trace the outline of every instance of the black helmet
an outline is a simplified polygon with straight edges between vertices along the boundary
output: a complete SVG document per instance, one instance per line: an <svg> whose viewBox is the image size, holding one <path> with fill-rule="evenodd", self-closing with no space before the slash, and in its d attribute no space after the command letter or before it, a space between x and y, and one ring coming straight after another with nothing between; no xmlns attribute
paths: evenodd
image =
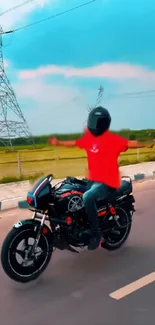
<svg viewBox="0 0 155 325"><path fill-rule="evenodd" d="M91 110L88 117L87 126L88 130L95 136L98 136L102 134L107 130L109 129L111 122L111 117L107 109L104 108L100 106Z"/></svg>

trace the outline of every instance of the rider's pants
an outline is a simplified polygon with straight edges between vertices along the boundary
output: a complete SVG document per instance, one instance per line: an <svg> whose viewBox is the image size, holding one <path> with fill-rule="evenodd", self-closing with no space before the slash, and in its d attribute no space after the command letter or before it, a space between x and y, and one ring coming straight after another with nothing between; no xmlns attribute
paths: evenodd
<svg viewBox="0 0 155 325"><path fill-rule="evenodd" d="M106 199L110 193L111 191L112 193L115 189L108 186L102 183L94 183L89 190L84 193L83 196L83 200L87 215L88 215L88 219L90 223L90 227L93 234L99 232L98 217L97 209L96 204L96 200L100 198L101 199Z"/></svg>

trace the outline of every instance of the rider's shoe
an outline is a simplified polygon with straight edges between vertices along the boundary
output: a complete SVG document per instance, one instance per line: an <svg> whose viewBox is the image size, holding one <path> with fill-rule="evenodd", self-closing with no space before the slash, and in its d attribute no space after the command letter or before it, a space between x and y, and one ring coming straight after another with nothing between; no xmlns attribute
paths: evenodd
<svg viewBox="0 0 155 325"><path fill-rule="evenodd" d="M100 233L96 233L90 240L89 244L88 245L88 250L94 250L101 247L103 240L103 239Z"/></svg>

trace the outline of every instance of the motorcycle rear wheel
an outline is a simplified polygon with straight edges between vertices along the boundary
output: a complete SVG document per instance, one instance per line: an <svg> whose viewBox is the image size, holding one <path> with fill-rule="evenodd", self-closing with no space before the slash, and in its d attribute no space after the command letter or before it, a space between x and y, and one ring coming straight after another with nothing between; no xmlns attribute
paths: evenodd
<svg viewBox="0 0 155 325"><path fill-rule="evenodd" d="M1 255L1 261L3 269L7 276L16 282L25 283L32 281L36 279L41 275L48 265L50 261L52 255L52 251L50 243L47 235L42 233L41 234L39 242L37 246L37 250L40 248L44 252L37 256L38 252L37 251L33 254L31 253L33 244L31 246L29 243L29 238L35 240L36 236L36 232L34 230L34 225L30 224L21 226L20 228L13 228L9 233L5 239L2 246ZM18 249L18 245L23 241L27 244L23 250ZM16 256L23 258L24 262L20 264Z"/></svg>
<svg viewBox="0 0 155 325"><path fill-rule="evenodd" d="M116 209L115 207L116 213L116 215L120 218L118 219L119 221L120 227L117 225L115 225L115 229L107 236L105 240L102 244L102 248L104 248L107 250L112 251L120 248L126 241L130 233L132 224L132 220L131 216L130 211L127 211L121 207L117 207ZM116 232L119 232L119 234L116 234ZM104 234L103 237L104 239Z"/></svg>

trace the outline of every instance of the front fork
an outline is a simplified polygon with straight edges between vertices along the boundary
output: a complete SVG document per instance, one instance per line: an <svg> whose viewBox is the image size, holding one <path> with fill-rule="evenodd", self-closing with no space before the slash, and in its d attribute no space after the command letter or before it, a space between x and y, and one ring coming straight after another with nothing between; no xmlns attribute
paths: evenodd
<svg viewBox="0 0 155 325"><path fill-rule="evenodd" d="M38 213L34 212L32 216L33 221L35 219L41 219L41 221L38 232L37 233L36 239L35 239L32 250L33 252L34 254L36 250L40 239L42 229L44 225L45 220L47 219L47 215L45 214L41 215L43 214L39 214L38 216Z"/></svg>
<svg viewBox="0 0 155 325"><path fill-rule="evenodd" d="M33 251L34 253L36 249L40 239L42 229L46 220L49 221L49 218L47 214L43 214L36 212L34 212L32 216L33 221L34 219L38 219L41 220L41 221L37 235L33 246ZM55 249L57 248L53 247L53 251L55 251Z"/></svg>

